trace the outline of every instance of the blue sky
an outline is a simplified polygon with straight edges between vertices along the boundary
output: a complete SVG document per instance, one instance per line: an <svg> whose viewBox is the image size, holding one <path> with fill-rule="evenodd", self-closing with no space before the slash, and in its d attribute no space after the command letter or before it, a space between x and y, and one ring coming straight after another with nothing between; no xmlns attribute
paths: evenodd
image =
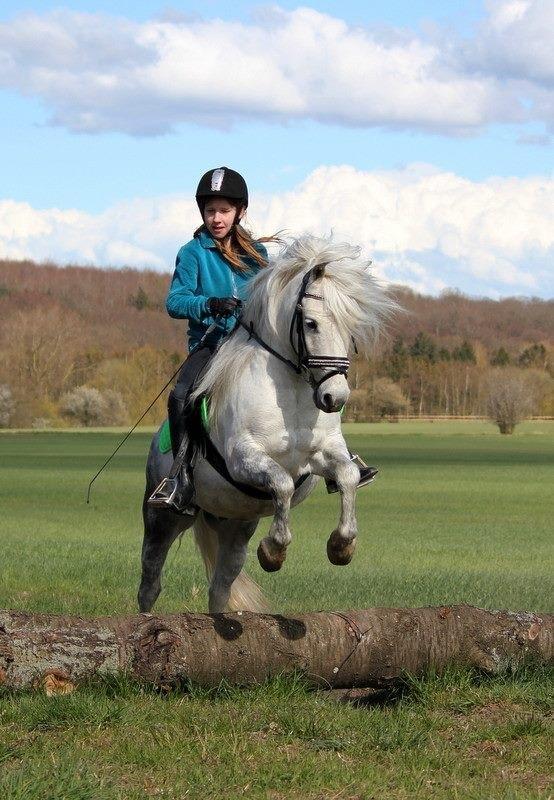
<svg viewBox="0 0 554 800"><path fill-rule="evenodd" d="M458 30L469 31L472 24L484 16L482 0L436 0L389 0L385 3L369 0L354 2L348 0L339 4L330 1L313 4L319 11L333 15L337 13L337 6L340 6L340 16L353 25L381 24L415 27L429 20L454 25ZM142 0L120 0L115 4L109 0L91 0L87 2L75 2L71 0L64 2L28 2L20 0L4 0L0 9L0 19L8 19L17 14L31 12L44 13L48 11L64 8L81 12L115 14L141 21L175 11L193 16L218 17L225 19L244 19L256 14L259 9L273 4L267 3L245 2L245 0L235 0L231 3L223 3L219 0L203 0L200 12L198 3L146 2ZM285 0L277 5L290 11L308 3L298 3L291 0Z"/></svg>
<svg viewBox="0 0 554 800"><path fill-rule="evenodd" d="M112 3L101 1L57 3L4 1L0 8L0 62L8 65L0 83L0 171L1 177L0 256L50 258L88 263L129 263L169 270L173 254L196 222L190 198L201 172L226 163L246 174L253 195L252 220L261 225L324 233L332 229L380 252L377 267L385 279L406 281L418 289L435 292L451 285L469 292L496 296L531 293L546 296L552 292L552 220L544 206L552 196L552 124L554 59L548 54L553 16L545 0L521 0L516 14L513 0L459 1L320 2L302 5L284 0L273 7L239 0L231 4L203 2L201 17L193 3L119 2L115 18ZM352 211L342 217L352 192L374 192L373 208L363 208L363 225ZM337 192L321 198L321 174L333 174ZM158 233L145 237L149 213ZM160 233L159 216L175 220ZM142 218L133 229L133 216L140 201ZM448 204L447 224L435 208ZM480 203L483 211L486 235L478 227ZM420 215L417 225L399 213ZM502 208L517 214L502 222ZM497 230L504 225L513 230L502 238ZM244 53L252 62L240 65Z"/></svg>

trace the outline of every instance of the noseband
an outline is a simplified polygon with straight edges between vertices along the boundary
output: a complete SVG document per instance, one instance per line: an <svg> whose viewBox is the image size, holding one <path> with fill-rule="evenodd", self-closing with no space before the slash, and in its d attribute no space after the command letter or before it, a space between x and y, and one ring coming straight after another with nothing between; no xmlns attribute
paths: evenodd
<svg viewBox="0 0 554 800"><path fill-rule="evenodd" d="M240 318L237 323L249 333L249 338L253 338L265 349L288 366L298 374L303 376L314 390L314 396L318 388L327 380L336 375L347 377L350 361L349 357L342 357L323 355L311 355L308 349L304 329L304 318L303 299L307 298L324 301L322 296L309 293L307 289L310 280L313 276L313 270L309 270L304 276L300 288L290 326L289 337L292 349L297 357L297 362L295 363L280 354L258 336L254 330L252 321L247 325ZM312 373L313 369L327 370L319 380L315 379ZM296 335L296 345L294 340Z"/></svg>

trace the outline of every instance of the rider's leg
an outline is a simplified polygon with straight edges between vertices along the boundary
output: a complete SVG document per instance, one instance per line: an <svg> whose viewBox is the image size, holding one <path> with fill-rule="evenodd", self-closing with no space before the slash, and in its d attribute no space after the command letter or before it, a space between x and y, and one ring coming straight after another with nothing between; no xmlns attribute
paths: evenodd
<svg viewBox="0 0 554 800"><path fill-rule="evenodd" d="M189 444L187 430L188 396L196 378L211 356L212 348L204 347L191 354L183 366L174 389L170 393L168 401L168 415L174 462L169 474L159 485L149 499L149 505L162 506L178 513L195 512L191 505L194 494L190 465L192 454Z"/></svg>
<svg viewBox="0 0 554 800"><path fill-rule="evenodd" d="M149 501L150 505L157 506L162 506L179 513L186 513L192 502L194 494L194 488L189 468L190 462L190 457L187 427L187 398L190 387L180 379L170 394L168 400L168 417L174 461L168 477L165 478L152 495Z"/></svg>
<svg viewBox="0 0 554 800"><path fill-rule="evenodd" d="M168 418L173 457L176 458L182 440L186 433L186 422L185 411L188 391L188 387L183 383L178 381L175 386L170 392L168 399Z"/></svg>

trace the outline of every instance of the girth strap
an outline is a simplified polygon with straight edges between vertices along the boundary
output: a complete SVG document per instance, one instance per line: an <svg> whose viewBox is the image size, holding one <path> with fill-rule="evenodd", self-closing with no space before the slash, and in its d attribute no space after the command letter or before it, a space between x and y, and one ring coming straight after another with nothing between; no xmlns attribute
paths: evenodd
<svg viewBox="0 0 554 800"><path fill-rule="evenodd" d="M204 456L208 462L226 481L245 494L259 500L270 501L273 499L271 494L248 484L235 480L231 475L227 467L225 460L216 447L207 433L205 433L203 438ZM308 472L302 474L295 482L294 486L296 491L312 473Z"/></svg>

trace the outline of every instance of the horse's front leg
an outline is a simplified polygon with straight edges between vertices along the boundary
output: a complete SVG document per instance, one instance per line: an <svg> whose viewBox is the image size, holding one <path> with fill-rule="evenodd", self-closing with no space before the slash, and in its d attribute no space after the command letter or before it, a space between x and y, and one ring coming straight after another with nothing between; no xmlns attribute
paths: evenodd
<svg viewBox="0 0 554 800"><path fill-rule="evenodd" d="M250 484L271 494L274 505L274 516L268 535L260 542L257 552L259 563L265 571L272 572L280 569L286 557L286 549L292 539L289 525L290 507L294 489L294 481L286 471L263 451L249 448L237 448L229 462L229 469L234 479Z"/></svg>
<svg viewBox="0 0 554 800"><path fill-rule="evenodd" d="M335 450L321 452L320 463L314 466L314 472L319 468L323 477L335 479L339 490L341 501L341 511L338 525L331 534L327 543L327 554L330 561L336 565L345 565L349 564L354 554L357 535L357 522L355 512L355 505L356 491L360 476L359 469L352 461L345 445Z"/></svg>

